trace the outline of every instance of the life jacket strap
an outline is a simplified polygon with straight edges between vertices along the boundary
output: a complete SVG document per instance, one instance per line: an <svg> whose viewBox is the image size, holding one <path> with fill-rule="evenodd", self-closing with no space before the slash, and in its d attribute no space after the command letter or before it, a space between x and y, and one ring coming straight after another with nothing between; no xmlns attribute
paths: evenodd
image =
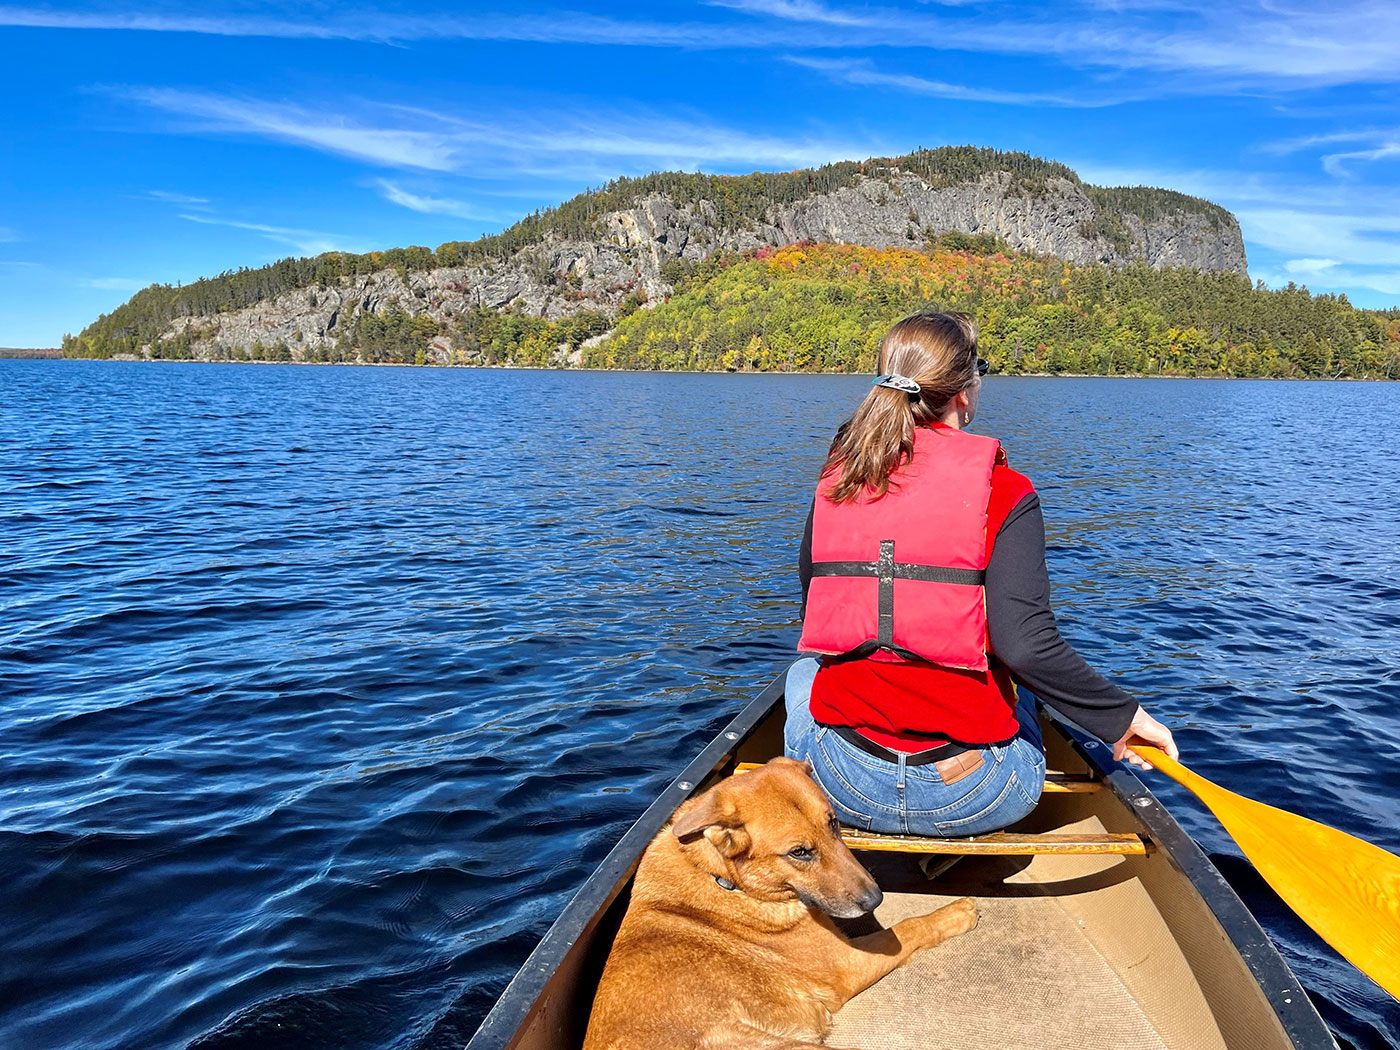
<svg viewBox="0 0 1400 1050"><path fill-rule="evenodd" d="M935 583L976 586L984 585L986 573L982 570L894 562L891 567L890 579L907 579ZM880 576L880 562L828 561L812 563L810 575L829 577L836 576L849 577Z"/></svg>
<svg viewBox="0 0 1400 1050"><path fill-rule="evenodd" d="M877 643L883 647L893 646L894 610L894 541L890 539L880 541L879 554L877 563L878 589L878 610Z"/></svg>

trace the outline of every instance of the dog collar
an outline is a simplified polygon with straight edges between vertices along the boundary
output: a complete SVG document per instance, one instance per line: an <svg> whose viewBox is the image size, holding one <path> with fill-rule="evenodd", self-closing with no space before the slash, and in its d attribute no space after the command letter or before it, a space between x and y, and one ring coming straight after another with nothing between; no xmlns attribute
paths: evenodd
<svg viewBox="0 0 1400 1050"><path fill-rule="evenodd" d="M718 875L713 875L718 886L725 890L730 891L737 890L737 885L728 879Z"/></svg>

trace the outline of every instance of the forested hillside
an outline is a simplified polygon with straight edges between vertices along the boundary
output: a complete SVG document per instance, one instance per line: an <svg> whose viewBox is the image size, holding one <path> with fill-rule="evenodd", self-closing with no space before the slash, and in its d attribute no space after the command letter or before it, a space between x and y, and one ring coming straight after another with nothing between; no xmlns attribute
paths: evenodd
<svg viewBox="0 0 1400 1050"><path fill-rule="evenodd" d="M438 340L455 346L452 364L687 370L874 371L879 338L892 322L912 312L935 309L965 310L980 323L982 352L998 372L1293 377L1400 378L1400 311L1357 310L1343 296L1311 295L1305 288L1263 289L1232 273L1201 273L1191 269L1069 264L1052 257L1007 253L990 239L949 234L925 251L803 244L715 256L677 274L676 292L661 302L631 295L617 318L592 310L553 321L514 310L476 309L448 324L398 310L360 316L334 348L321 348L307 361L429 364L426 348ZM250 350L231 350L226 360L291 361L295 356L286 344L257 344ZM188 345L157 341L153 358L191 358Z"/></svg>
<svg viewBox="0 0 1400 1050"><path fill-rule="evenodd" d="M1145 267L1074 266L1053 258L953 250L946 245L929 253L835 245L799 245L717 260L700 268L666 304L625 317L609 340L584 352L584 364L602 368L874 371L879 337L892 322L911 312L932 309L962 309L978 319L983 353L1000 372L1400 378L1400 311L1357 311L1342 297L1314 296L1304 289L1261 290L1235 274ZM541 361L538 344L526 340L516 352L518 359Z"/></svg>

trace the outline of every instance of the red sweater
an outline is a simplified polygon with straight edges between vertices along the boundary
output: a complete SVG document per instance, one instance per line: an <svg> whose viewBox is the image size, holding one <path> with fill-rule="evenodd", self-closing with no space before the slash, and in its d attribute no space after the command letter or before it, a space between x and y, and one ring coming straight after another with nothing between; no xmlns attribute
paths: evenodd
<svg viewBox="0 0 1400 1050"><path fill-rule="evenodd" d="M946 741L951 727L957 726L956 739L965 744L999 743L1014 738L1018 728L1014 707L1014 690L1007 670L997 664L990 673L1006 703L993 718L970 727L965 712L969 706L984 706L989 674L906 662L863 659L821 667L816 676L811 696L811 714L819 724L852 727L869 739L893 750L916 752ZM1027 477L1000 463L993 470L988 508L987 551L989 558L1000 528L1014 507L1035 490Z"/></svg>

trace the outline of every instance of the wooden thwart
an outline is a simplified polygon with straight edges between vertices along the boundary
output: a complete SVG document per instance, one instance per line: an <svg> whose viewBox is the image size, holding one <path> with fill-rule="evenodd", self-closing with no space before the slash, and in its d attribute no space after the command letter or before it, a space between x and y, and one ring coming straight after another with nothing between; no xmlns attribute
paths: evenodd
<svg viewBox="0 0 1400 1050"><path fill-rule="evenodd" d="M1031 834L1000 832L967 838L941 838L876 834L847 828L842 831L843 840L851 850L873 852L897 852L919 854L988 855L1085 854L1144 855L1151 849L1151 844L1136 834L1102 833L1064 834Z"/></svg>
<svg viewBox="0 0 1400 1050"><path fill-rule="evenodd" d="M1096 792L1102 789L1102 782L1085 776L1053 772L1046 773L1043 794ZM758 767L758 763L747 762L738 764L735 769L736 774L746 772Z"/></svg>

